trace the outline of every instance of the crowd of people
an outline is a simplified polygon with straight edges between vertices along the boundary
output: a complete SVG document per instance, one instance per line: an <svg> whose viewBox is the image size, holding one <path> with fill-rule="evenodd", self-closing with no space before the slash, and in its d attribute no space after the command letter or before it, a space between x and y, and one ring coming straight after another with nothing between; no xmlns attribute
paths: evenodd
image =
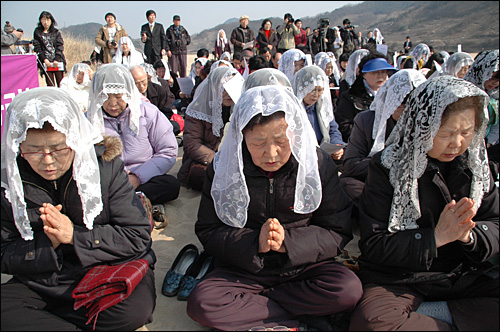
<svg viewBox="0 0 500 332"><path fill-rule="evenodd" d="M199 49L194 63L187 64L187 47L192 40L176 14L168 29L156 21L156 11L148 10L140 31L144 52L137 51L124 27L116 22L115 14L108 12L94 40L99 49L92 58L66 69L63 40L53 15L42 11L33 39L39 70L48 85L19 93L7 109L2 136L2 236L2 272L15 277L2 285L2 330L68 329L133 330L151 322L156 303L155 276L151 232L157 225L150 211L164 211L163 205L178 198L182 185L201 194L194 231L213 263L181 297L187 300L187 315L200 324L216 330L264 330L284 326L290 330L498 330L499 174L499 49L483 51L474 57L465 52L438 52L423 42L414 47L408 35L398 57L388 51L381 31L375 27L364 39L347 18L338 27L325 20L312 32L288 12L277 27L266 18L256 34L248 27L249 17L243 14L230 34L218 30L211 59L209 49ZM173 270L189 251L182 249L163 281L162 294L180 297L181 276ZM357 232L361 254L353 266L344 264L337 259ZM23 35L10 29L2 34L2 54L4 45ZM448 316L423 311L428 303L439 303ZM168 174L183 147L182 163L177 175ZM116 283L123 283L124 292L115 291ZM99 62L94 73L92 61Z"/></svg>

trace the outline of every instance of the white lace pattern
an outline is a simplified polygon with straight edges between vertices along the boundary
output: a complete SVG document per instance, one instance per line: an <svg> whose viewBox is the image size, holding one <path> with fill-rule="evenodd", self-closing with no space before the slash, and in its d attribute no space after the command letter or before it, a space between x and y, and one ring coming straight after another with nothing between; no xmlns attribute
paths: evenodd
<svg viewBox="0 0 500 332"><path fill-rule="evenodd" d="M473 175L472 180L470 198L474 200L476 208L480 206L483 195L489 190L489 169L484 140L488 116L487 110L488 96L480 89L468 82L451 76L445 75L428 80L413 90L410 94L406 108L397 123L386 143L386 147L382 153L381 160L383 166L389 169L389 179L394 189L393 199L390 214L388 228L389 232L395 232L418 228L416 221L421 216L418 192L418 180L423 174L427 166L427 153L432 148L434 138L440 127L442 114L447 106L462 98L470 96L480 96L482 101L482 126L474 133L474 137L468 148L468 165Z"/></svg>

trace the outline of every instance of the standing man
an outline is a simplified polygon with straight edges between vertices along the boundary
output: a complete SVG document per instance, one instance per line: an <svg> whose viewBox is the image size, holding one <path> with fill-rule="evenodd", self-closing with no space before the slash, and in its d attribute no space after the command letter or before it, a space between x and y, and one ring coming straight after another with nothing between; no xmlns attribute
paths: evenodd
<svg viewBox="0 0 500 332"><path fill-rule="evenodd" d="M344 43L344 48L343 52L346 53L351 53L356 50L355 49L354 41L356 38L356 33L353 26L351 26L351 21L347 18L343 20L343 26L340 30L341 37Z"/></svg>
<svg viewBox="0 0 500 332"><path fill-rule="evenodd" d="M253 47L255 46L256 40L254 33L248 26L249 20L249 16L245 15L242 15L239 20L240 26L236 28L234 28L231 34L230 40L234 47L234 54L239 53L243 54L243 50L247 49L251 50L253 55ZM245 47L245 44L251 42L253 43L249 47Z"/></svg>
<svg viewBox="0 0 500 332"><path fill-rule="evenodd" d="M411 36L407 36L405 41L404 44L404 52L405 54L409 54L411 50L412 46L412 43L410 37Z"/></svg>
<svg viewBox="0 0 500 332"><path fill-rule="evenodd" d="M298 49L306 53L307 39L307 35L306 31L302 28L302 20L298 19L294 22L300 33L294 36L295 46Z"/></svg>
<svg viewBox="0 0 500 332"><path fill-rule="evenodd" d="M155 22L156 18L156 14L154 10L147 10L146 15L148 22L141 27L141 39L144 44L144 54L146 55L148 63L153 64L158 60L162 60L162 56L166 54L165 47L165 34L164 29L162 24Z"/></svg>
<svg viewBox="0 0 500 332"><path fill-rule="evenodd" d="M169 66L174 73L179 73L179 77L186 77L187 59L187 45L189 45L191 41L190 36L188 32L184 27L180 25L180 15L173 15L173 24L167 29L166 36L166 45L165 45L168 57Z"/></svg>
<svg viewBox="0 0 500 332"><path fill-rule="evenodd" d="M107 24L102 26L99 31L95 39L95 44L101 47L102 61L104 64L108 63L112 63L112 59L116 53L118 46L118 42L120 38L128 35L124 28L120 24L116 23L116 15L110 12L105 15L105 19Z"/></svg>
<svg viewBox="0 0 500 332"><path fill-rule="evenodd" d="M301 32L294 23L294 19L290 13L286 13L284 16L284 23L277 27L277 32L280 37L280 40L277 49L278 52L283 53L291 49L295 48L295 36Z"/></svg>

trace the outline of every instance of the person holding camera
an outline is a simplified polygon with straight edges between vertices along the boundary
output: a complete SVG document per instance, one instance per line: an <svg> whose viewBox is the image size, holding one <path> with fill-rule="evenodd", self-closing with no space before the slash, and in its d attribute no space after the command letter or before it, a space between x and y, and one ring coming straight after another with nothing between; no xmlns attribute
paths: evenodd
<svg viewBox="0 0 500 332"><path fill-rule="evenodd" d="M171 69L175 73L179 73L179 77L186 77L187 69L187 45L191 44L191 39L189 34L187 30L180 24L181 20L179 15L173 15L173 24L167 29L166 34L167 43L166 44L166 49L168 57L168 63Z"/></svg>
<svg viewBox="0 0 500 332"><path fill-rule="evenodd" d="M280 40L278 44L278 52L283 53L291 49L295 49L295 36L300 34L300 30L294 23L294 17L289 13L284 14L284 23L277 28L277 32L280 37Z"/></svg>
<svg viewBox="0 0 500 332"><path fill-rule="evenodd" d="M349 53L349 54L353 52L355 47L354 42L356 38L356 33L354 30L354 26L352 26L350 20L347 18L343 20L343 26L340 30L340 34L342 39L344 43L343 52L345 53Z"/></svg>
<svg viewBox="0 0 500 332"><path fill-rule="evenodd" d="M108 12L105 17L107 24L102 26L99 31L95 39L95 44L101 47L101 51L102 61L104 64L108 63L112 63L112 59L115 55L117 51L118 47L118 42L120 38L128 35L125 29L120 24L116 23L116 17L114 13Z"/></svg>
<svg viewBox="0 0 500 332"><path fill-rule="evenodd" d="M12 45L20 39L23 34L23 33L22 29L14 30L6 30L10 32L5 31L5 27L3 32L2 30L1 45L1 54L13 54L13 52L10 46Z"/></svg>

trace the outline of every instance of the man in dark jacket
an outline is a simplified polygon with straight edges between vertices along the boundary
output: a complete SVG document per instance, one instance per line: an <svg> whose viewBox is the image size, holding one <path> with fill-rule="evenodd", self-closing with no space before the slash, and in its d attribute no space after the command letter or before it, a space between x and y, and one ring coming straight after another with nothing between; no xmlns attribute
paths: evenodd
<svg viewBox="0 0 500 332"><path fill-rule="evenodd" d="M343 52L346 53L351 53L355 50L355 46L354 41L356 38L356 33L353 26L351 26L351 21L347 18L343 20L343 26L340 30L341 37L344 43L344 47Z"/></svg>
<svg viewBox="0 0 500 332"><path fill-rule="evenodd" d="M166 85L158 84L151 82L143 67L138 65L129 69L134 79L136 86L141 94L147 97L149 101L159 109L167 118L172 123L175 136L180 132L180 125L176 122L171 120L173 113L172 109L175 99L175 97L168 87L168 82Z"/></svg>
<svg viewBox="0 0 500 332"><path fill-rule="evenodd" d="M144 54L146 55L148 63L153 64L158 60L162 58L162 56L166 54L165 47L165 32L162 24L155 22L156 18L156 14L154 10L147 10L146 15L148 22L141 27L141 41L145 43L144 48Z"/></svg>
<svg viewBox="0 0 500 332"><path fill-rule="evenodd" d="M252 50L256 43L256 39L252 30L248 27L249 17L246 15L242 15L239 21L241 26L234 28L231 34L230 40L234 47L234 53L242 53L246 49ZM250 44L244 45L251 42L251 46Z"/></svg>
<svg viewBox="0 0 500 332"><path fill-rule="evenodd" d="M189 33L184 27L180 25L180 15L174 15L173 20L173 24L167 29L166 34L166 49L169 60L169 65L171 70L175 73L179 73L179 77L186 77L187 69L187 45L191 44L191 39Z"/></svg>

